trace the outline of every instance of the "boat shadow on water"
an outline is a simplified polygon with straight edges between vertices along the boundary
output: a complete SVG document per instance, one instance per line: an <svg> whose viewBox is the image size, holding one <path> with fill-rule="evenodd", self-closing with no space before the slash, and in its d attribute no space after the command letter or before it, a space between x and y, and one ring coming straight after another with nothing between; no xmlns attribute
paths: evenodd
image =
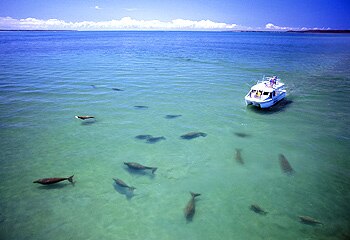
<svg viewBox="0 0 350 240"><path fill-rule="evenodd" d="M293 100L289 99L284 99L274 105L268 108L258 108L252 105L249 105L248 108L249 109L254 112L256 113L263 114L270 114L282 112L286 110L286 109L290 107L290 106L293 102Z"/></svg>

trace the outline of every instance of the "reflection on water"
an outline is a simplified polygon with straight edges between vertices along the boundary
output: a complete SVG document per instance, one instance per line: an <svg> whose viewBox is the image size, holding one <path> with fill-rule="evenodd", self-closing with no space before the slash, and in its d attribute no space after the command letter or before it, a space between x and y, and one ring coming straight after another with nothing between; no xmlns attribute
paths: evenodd
<svg viewBox="0 0 350 240"><path fill-rule="evenodd" d="M292 105L293 101L294 100L292 100L285 98L284 99L280 101L274 105L269 108L259 108L252 105L248 105L247 108L252 111L256 113L263 114L270 114L279 113L285 111Z"/></svg>
<svg viewBox="0 0 350 240"><path fill-rule="evenodd" d="M86 126L94 124L98 121L96 120L83 120L85 121L81 122L81 125L85 125Z"/></svg>

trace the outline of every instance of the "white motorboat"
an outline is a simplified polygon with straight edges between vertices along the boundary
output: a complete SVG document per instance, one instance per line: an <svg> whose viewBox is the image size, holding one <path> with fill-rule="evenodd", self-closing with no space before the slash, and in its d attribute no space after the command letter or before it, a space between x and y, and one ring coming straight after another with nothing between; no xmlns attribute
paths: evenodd
<svg viewBox="0 0 350 240"><path fill-rule="evenodd" d="M259 81L253 86L251 88L247 95L245 97L245 101L247 105L253 105L262 108L268 108L272 106L281 100L286 97L286 90L284 89L285 85L280 80L280 79L275 76L271 77L265 77L260 81Z"/></svg>

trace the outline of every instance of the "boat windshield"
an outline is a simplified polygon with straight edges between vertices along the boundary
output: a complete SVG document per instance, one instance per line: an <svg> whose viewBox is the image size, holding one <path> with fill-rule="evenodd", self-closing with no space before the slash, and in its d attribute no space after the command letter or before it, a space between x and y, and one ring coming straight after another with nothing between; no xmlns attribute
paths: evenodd
<svg viewBox="0 0 350 240"><path fill-rule="evenodd" d="M251 98L266 99L270 97L272 97L272 92L269 91L255 90L254 89L250 91L249 95Z"/></svg>
<svg viewBox="0 0 350 240"><path fill-rule="evenodd" d="M270 93L268 92L263 92L262 97L260 98L265 99L269 98Z"/></svg>

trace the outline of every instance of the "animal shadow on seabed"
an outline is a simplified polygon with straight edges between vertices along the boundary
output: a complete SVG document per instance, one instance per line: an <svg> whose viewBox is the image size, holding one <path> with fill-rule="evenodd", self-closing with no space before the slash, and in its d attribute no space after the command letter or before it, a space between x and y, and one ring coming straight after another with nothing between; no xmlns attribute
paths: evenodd
<svg viewBox="0 0 350 240"><path fill-rule="evenodd" d="M132 200L130 199L135 196L134 192L127 188L122 187L114 183L113 186L114 188L119 194L124 195L125 195L125 196L128 200Z"/></svg>
<svg viewBox="0 0 350 240"><path fill-rule="evenodd" d="M153 174L150 170L140 170L132 169L126 166L124 168L130 175L147 176L151 179L153 179L156 175L157 174Z"/></svg>
<svg viewBox="0 0 350 240"><path fill-rule="evenodd" d="M57 189L62 189L69 186L70 185L72 185L74 188L75 182L71 183L63 182L61 182L59 183L47 185L41 185L37 187L40 189L50 190Z"/></svg>

